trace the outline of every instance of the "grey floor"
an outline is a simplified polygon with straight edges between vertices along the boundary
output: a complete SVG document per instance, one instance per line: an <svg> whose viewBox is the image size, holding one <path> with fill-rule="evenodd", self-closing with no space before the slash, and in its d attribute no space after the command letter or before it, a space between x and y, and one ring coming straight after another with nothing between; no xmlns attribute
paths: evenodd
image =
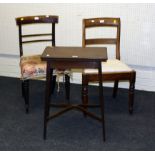
<svg viewBox="0 0 155 155"><path fill-rule="evenodd" d="M127 103L128 99L128 91L125 89L119 89L117 98L115 99L111 98L112 92L112 88L104 88L105 104L106 143L102 141L102 127L100 123L90 118L84 118L82 113L78 111L70 111L48 123L47 140L43 140L43 109L44 97L45 83L38 81L31 81L30 94L30 101L31 105L30 110L30 114L25 114L24 102L21 96L20 85L21 84L19 79L13 78L0 77L0 150L155 150L155 92L135 91L134 115L128 115L128 107ZM71 102L76 103L81 103L80 97L81 89L81 85L71 85ZM98 102L98 88L94 86L89 88L89 102L94 103ZM53 99L58 102L64 101L64 96L63 85L62 85L60 94L55 93ZM99 109L97 109L93 112L100 113Z"/></svg>

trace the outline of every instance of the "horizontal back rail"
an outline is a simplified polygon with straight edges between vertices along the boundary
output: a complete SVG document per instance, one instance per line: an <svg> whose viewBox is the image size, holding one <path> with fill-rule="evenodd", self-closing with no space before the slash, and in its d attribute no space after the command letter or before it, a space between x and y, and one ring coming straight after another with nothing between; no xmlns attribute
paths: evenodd
<svg viewBox="0 0 155 155"><path fill-rule="evenodd" d="M21 42L25 44L26 43L30 43L43 42L48 42L53 40L51 39L44 39L40 40L33 40L23 41Z"/></svg>
<svg viewBox="0 0 155 155"><path fill-rule="evenodd" d="M86 45L101 44L116 44L117 43L117 39L111 38L94 38L92 39L86 39L85 42Z"/></svg>
<svg viewBox="0 0 155 155"><path fill-rule="evenodd" d="M45 34L34 34L22 35L22 38L31 37L44 36L51 36L53 34L51 33L47 33Z"/></svg>

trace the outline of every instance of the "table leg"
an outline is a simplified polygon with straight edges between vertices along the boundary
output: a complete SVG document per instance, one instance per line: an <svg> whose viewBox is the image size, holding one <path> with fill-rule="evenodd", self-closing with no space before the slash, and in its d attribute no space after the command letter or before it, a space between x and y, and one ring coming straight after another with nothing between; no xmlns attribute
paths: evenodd
<svg viewBox="0 0 155 155"><path fill-rule="evenodd" d="M50 63L47 63L46 76L46 83L45 94L45 98L44 113L44 127L43 136L45 140L46 138L47 124L49 115L50 101L50 95L51 97L50 92L52 86L51 85L51 81L53 74L53 69L50 68Z"/></svg>
<svg viewBox="0 0 155 155"><path fill-rule="evenodd" d="M103 93L102 78L102 69L101 62L99 62L98 72L99 74L99 89L100 101L101 113L102 117L102 121L103 135L103 141L105 141L105 127L104 112L104 100Z"/></svg>

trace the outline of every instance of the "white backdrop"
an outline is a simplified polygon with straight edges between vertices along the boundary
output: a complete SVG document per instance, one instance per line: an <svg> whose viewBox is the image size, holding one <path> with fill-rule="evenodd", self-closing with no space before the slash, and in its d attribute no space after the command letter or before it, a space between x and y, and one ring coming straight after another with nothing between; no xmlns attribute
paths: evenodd
<svg viewBox="0 0 155 155"><path fill-rule="evenodd" d="M70 3L58 4L51 3L49 4L0 4L0 67L0 74L4 75L19 77L18 57L15 57L19 55L18 40L18 30L15 21L15 17L33 15L47 15L51 14L59 16L59 22L56 28L56 46L81 46L82 38L82 18L101 17L121 17L121 59L125 62L133 67L137 70L137 89L154 90L155 88L154 76L155 74L155 14L155 4L119 4L121 3L113 4L102 4L104 3L96 4L74 4ZM77 74L74 81L77 82L79 77L78 78ZM42 46L40 50L41 51L45 48ZM146 82L149 80L150 84Z"/></svg>

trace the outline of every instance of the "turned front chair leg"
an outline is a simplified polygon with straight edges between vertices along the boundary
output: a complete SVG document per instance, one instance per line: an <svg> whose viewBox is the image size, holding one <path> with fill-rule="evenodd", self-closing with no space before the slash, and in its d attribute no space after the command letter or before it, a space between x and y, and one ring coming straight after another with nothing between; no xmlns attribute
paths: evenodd
<svg viewBox="0 0 155 155"><path fill-rule="evenodd" d="M132 114L133 112L134 96L135 84L136 73L134 72L130 81L129 90L129 104L128 102L129 108L129 113Z"/></svg>
<svg viewBox="0 0 155 155"><path fill-rule="evenodd" d="M22 94L24 98L25 104L26 113L29 113L29 80L26 80L22 81Z"/></svg>
<svg viewBox="0 0 155 155"><path fill-rule="evenodd" d="M118 85L119 81L117 80L116 79L114 83L113 94L113 98L116 98L118 89Z"/></svg>
<svg viewBox="0 0 155 155"><path fill-rule="evenodd" d="M22 97L25 98L25 93L24 86L24 82L23 80L21 85L22 87Z"/></svg>

